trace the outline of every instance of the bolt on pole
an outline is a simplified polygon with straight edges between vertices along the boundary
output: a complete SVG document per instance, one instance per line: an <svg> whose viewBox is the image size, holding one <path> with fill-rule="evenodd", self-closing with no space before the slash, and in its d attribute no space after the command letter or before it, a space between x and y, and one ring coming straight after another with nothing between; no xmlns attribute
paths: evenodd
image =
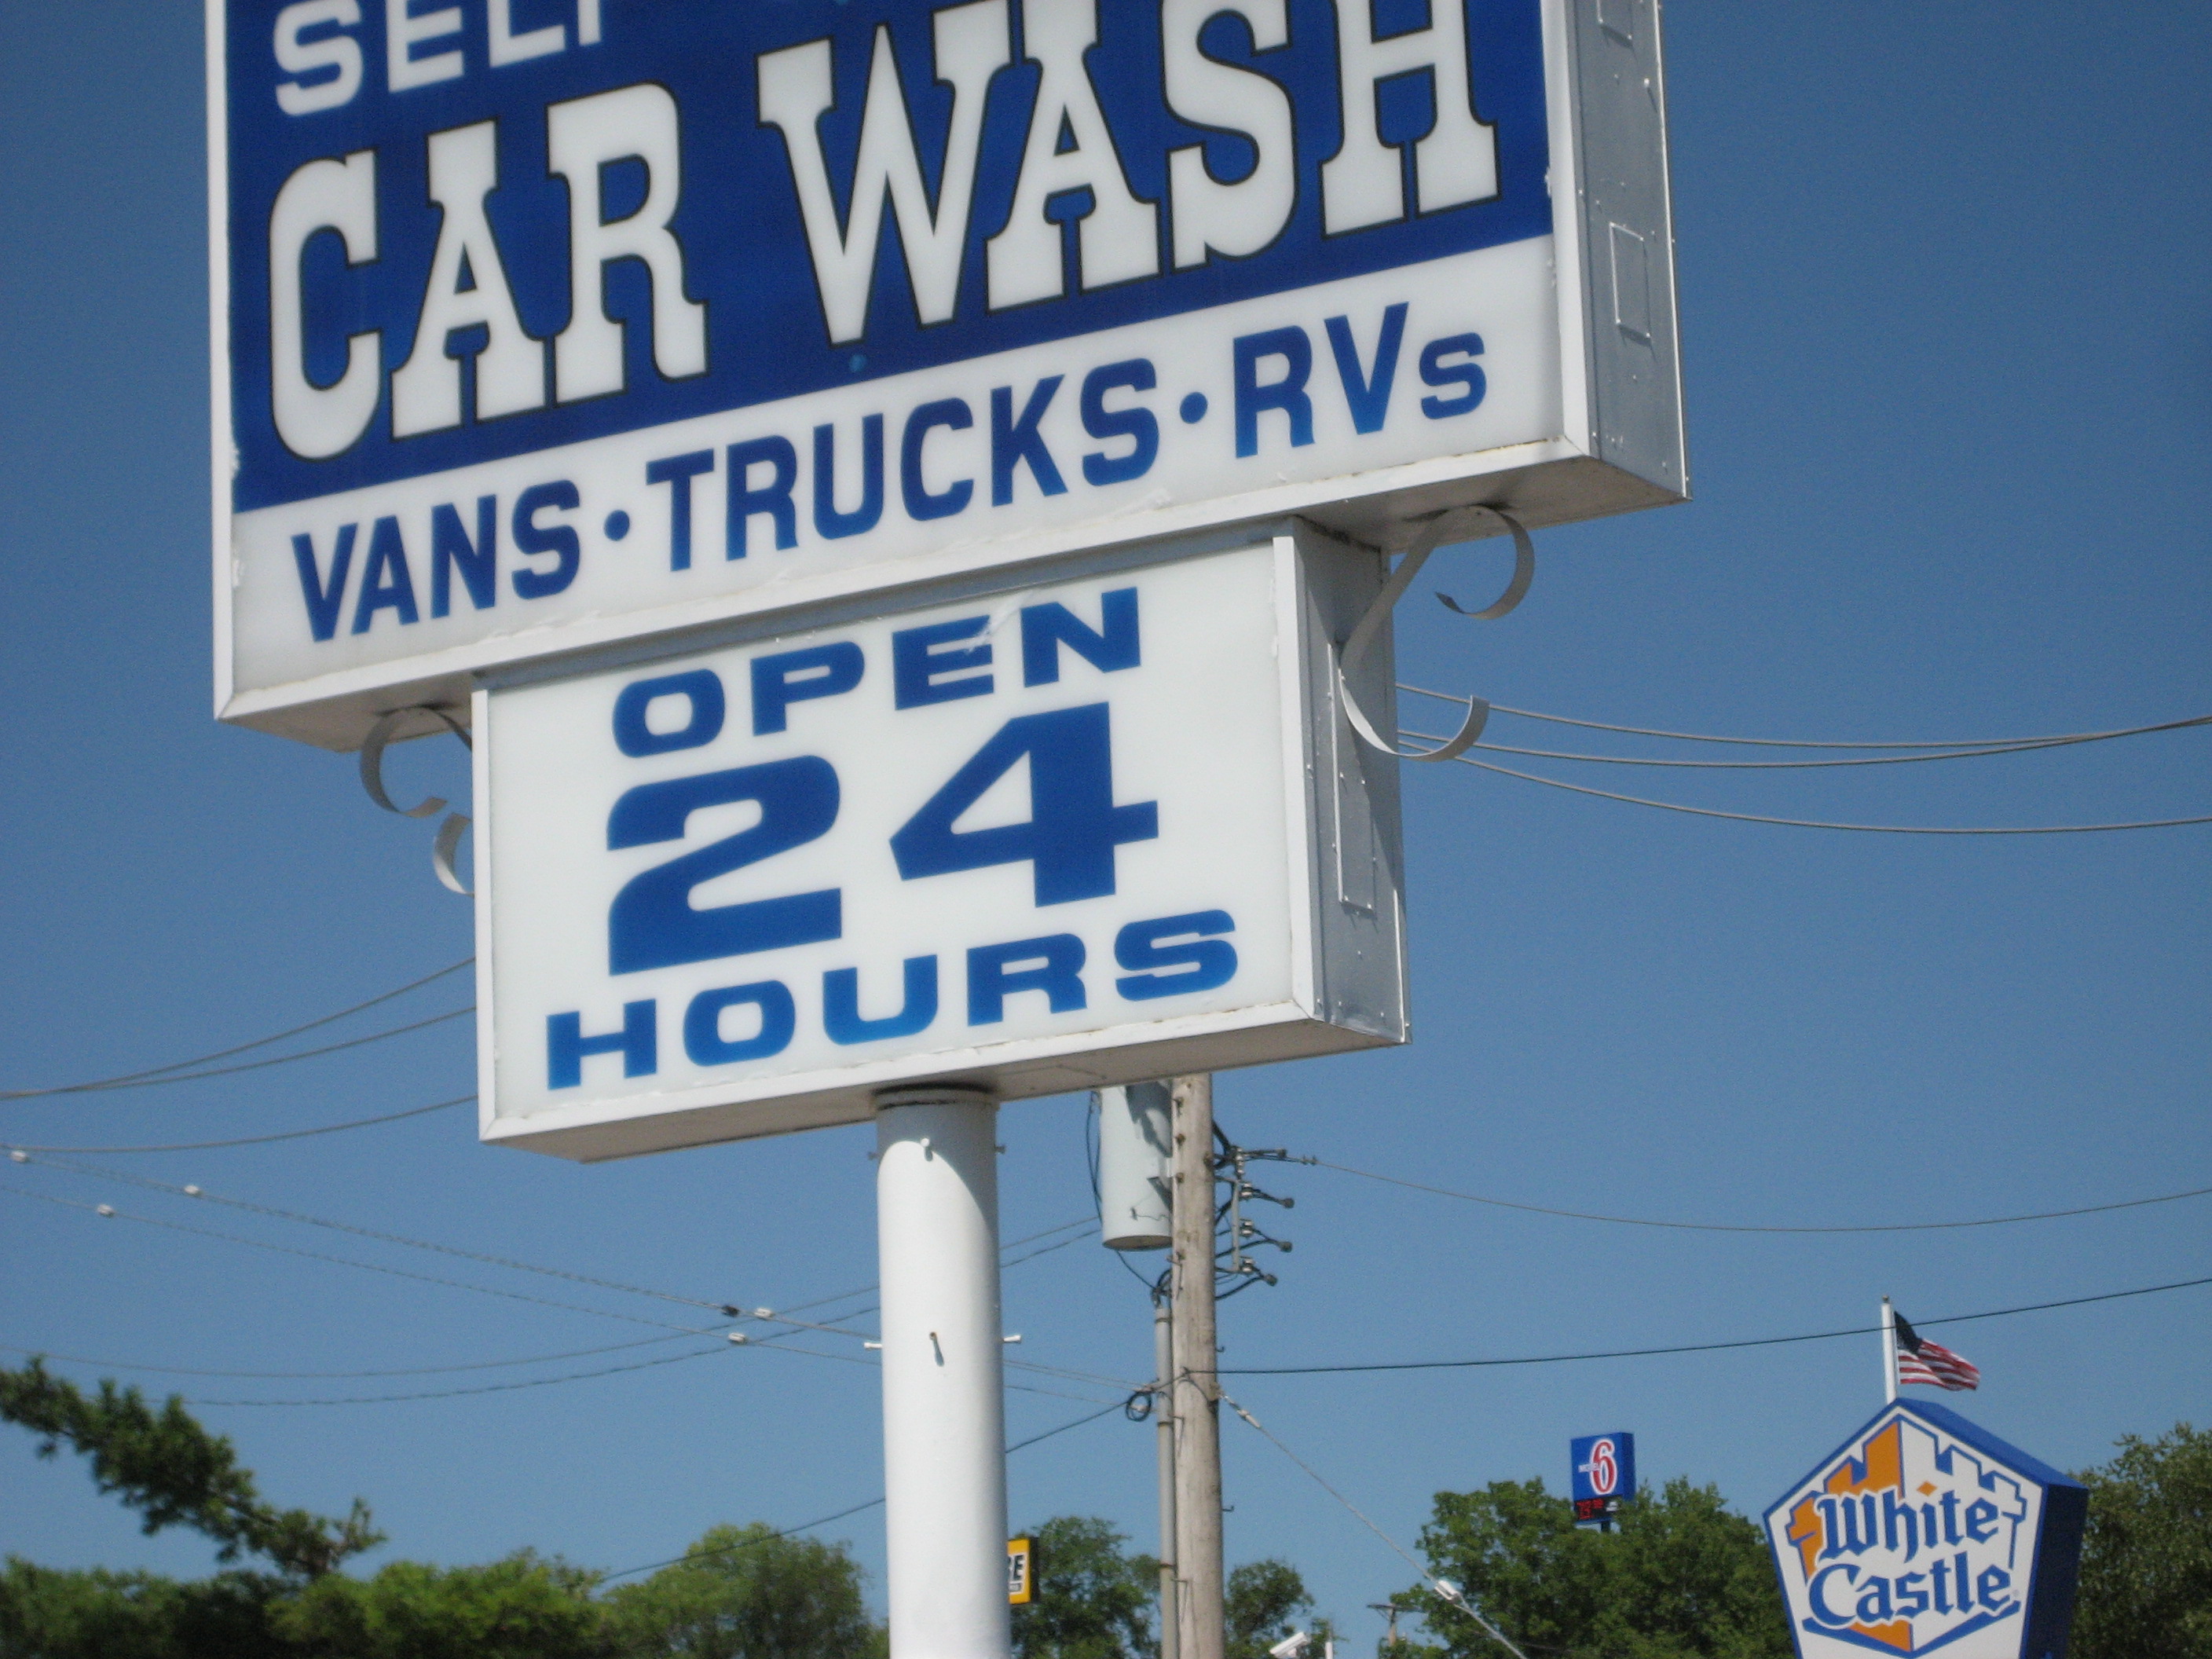
<svg viewBox="0 0 2212 1659"><path fill-rule="evenodd" d="M1215 1315L1215 1215L1212 1074L1188 1074L1173 1079L1173 1319L1176 1552L1180 1633L1179 1659L1224 1659L1225 1623Z"/></svg>

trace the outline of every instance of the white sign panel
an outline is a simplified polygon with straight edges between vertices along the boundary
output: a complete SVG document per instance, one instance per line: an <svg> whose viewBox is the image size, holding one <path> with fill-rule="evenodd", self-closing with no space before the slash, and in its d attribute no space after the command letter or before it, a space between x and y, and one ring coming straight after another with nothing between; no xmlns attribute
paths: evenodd
<svg viewBox="0 0 2212 1659"><path fill-rule="evenodd" d="M1938 1404L1896 1401L1767 1510L1765 1520L1797 1651L1802 1659L1843 1659L1868 1652L1902 1658L1942 1652L1948 1659L2045 1659L2066 1649L2087 1497L2082 1486Z"/></svg>
<svg viewBox="0 0 2212 1659"><path fill-rule="evenodd" d="M1297 513L1379 547L1422 513L1486 501L1539 526L1676 500L1685 492L1656 0L473 0L447 6L209 0L214 166L218 714L343 748L384 708L462 701L477 672L1144 538Z"/></svg>
<svg viewBox="0 0 2212 1659"><path fill-rule="evenodd" d="M1394 762L1358 749L1335 708L1328 642L1377 587L1376 557L1288 533L1156 562L1097 561L1044 586L969 592L903 612L815 625L560 680L501 686L477 694L480 1045L483 1137L588 1159L866 1118L875 1090L909 1081L966 1080L1016 1097L1403 1040L1405 1015Z"/></svg>

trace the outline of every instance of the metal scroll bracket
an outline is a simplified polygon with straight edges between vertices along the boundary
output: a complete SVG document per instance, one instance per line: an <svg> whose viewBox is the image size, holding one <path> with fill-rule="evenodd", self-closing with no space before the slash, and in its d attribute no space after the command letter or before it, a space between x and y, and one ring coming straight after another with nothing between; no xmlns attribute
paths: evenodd
<svg viewBox="0 0 2212 1659"><path fill-rule="evenodd" d="M1477 743L1486 726L1491 707L1485 699L1470 696L1468 714L1460 729L1449 740L1428 750L1408 750L1382 736L1354 695L1350 684L1385 621L1432 552L1453 537L1451 526L1462 510L1453 509L1430 517L1342 647L1338 664L1339 694L1347 718L1362 739L1377 750L1402 759L1435 763L1453 759ZM1516 518L1499 508L1485 505L1475 508L1502 521L1512 536L1516 557L1513 574L1501 597L1483 610L1469 611L1441 592L1437 597L1449 609L1472 620L1496 620L1514 610L1526 595L1534 573L1534 550L1528 532Z"/></svg>
<svg viewBox="0 0 2212 1659"><path fill-rule="evenodd" d="M413 706L388 712L377 720L362 744L359 756L360 775L364 790L380 808L405 817L423 819L447 808L447 800L432 795L414 807L400 807L390 797L384 786L382 767L384 750L401 726L417 716L427 717L441 724L471 750L473 746L468 732L447 711L430 706ZM441 883L456 894L469 897L471 890L459 878L454 863L461 838L472 823L469 815L451 811L440 825L432 850L433 868Z"/></svg>

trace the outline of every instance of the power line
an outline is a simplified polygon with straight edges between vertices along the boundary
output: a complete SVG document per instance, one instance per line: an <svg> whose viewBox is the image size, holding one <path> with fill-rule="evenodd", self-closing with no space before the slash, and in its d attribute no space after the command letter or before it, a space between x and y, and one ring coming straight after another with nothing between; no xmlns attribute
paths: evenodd
<svg viewBox="0 0 2212 1659"><path fill-rule="evenodd" d="M88 1202L0 1184L0 1192L92 1213L105 1218L126 1220L278 1254L283 1254L508 1299L688 1334L696 1328L672 1325L661 1321L439 1277L218 1231Z"/></svg>
<svg viewBox="0 0 2212 1659"><path fill-rule="evenodd" d="M0 1142L0 1151L45 1153L106 1155L210 1150L272 1143L318 1136L401 1121L474 1102L478 1097L471 1093L441 1102L397 1112L312 1128L202 1142L138 1146L51 1146Z"/></svg>
<svg viewBox="0 0 2212 1659"><path fill-rule="evenodd" d="M258 1399L235 1400L191 1399L186 1404L206 1407L298 1407L392 1403L515 1391L656 1368L732 1350L727 1343L716 1346L592 1370L521 1381L441 1390L373 1396L335 1397L290 1400Z"/></svg>
<svg viewBox="0 0 2212 1659"><path fill-rule="evenodd" d="M2141 1199L2053 1211L1964 1220L1855 1225L1763 1225L1702 1223L1618 1216L1555 1208L1462 1192L1307 1157L1288 1160L1413 1190L1483 1205L1558 1218L1661 1229L1746 1234L1866 1234L1968 1229L2077 1217L2162 1204L2212 1194L2212 1187Z"/></svg>
<svg viewBox="0 0 2212 1659"><path fill-rule="evenodd" d="M599 1582L604 1583L735 1552L787 1537L883 1505L886 1499L882 1495L829 1515L784 1529L743 1540L736 1543L710 1550L689 1552L685 1555L601 1575ZM1004 1448L1008 1455L1108 1415L1126 1402L1118 1402L1102 1410L1070 1421Z"/></svg>
<svg viewBox="0 0 2212 1659"><path fill-rule="evenodd" d="M1867 833L1938 836L2032 836L2104 832L2179 827L2212 823L2212 815L2139 821L2047 826L1906 826L1800 819L1696 807L1599 789L1500 766L1464 754L1455 757L1455 761L1501 775L1581 794L1698 817L1771 825ZM1408 731L1407 736L1435 742L1433 735Z"/></svg>
<svg viewBox="0 0 2212 1659"><path fill-rule="evenodd" d="M227 1076L296 1062L363 1046L441 1024L474 1013L473 1004L403 1025L321 1047L241 1064L95 1084L83 1084L55 1090L14 1091L0 1098L15 1100L50 1096L114 1091Z"/></svg>
<svg viewBox="0 0 2212 1659"><path fill-rule="evenodd" d="M1491 712L1542 721L1623 734L1719 744L1783 748L1850 750L1985 750L2055 745L2108 739L2212 724L2212 714L2124 728L2014 738L1887 742L1774 739L1691 733L1587 720L1491 703ZM1470 699L1400 683L1396 690L1465 706Z"/></svg>
<svg viewBox="0 0 2212 1659"><path fill-rule="evenodd" d="M1223 1393L1219 1397L1235 1413L1273 1445L1415 1571L1443 1599L1470 1615L1486 1633L1520 1659L1528 1657L1465 1598L1459 1587L1431 1575L1422 1565L1322 1475L1264 1425L1247 1409Z"/></svg>
<svg viewBox="0 0 2212 1659"><path fill-rule="evenodd" d="M474 963L472 956L367 1000L270 1036L216 1051L137 1072L74 1084L33 1090L0 1091L0 1100L34 1097L109 1088L208 1063L277 1042L348 1018L456 973Z"/></svg>
<svg viewBox="0 0 2212 1659"><path fill-rule="evenodd" d="M150 1372L155 1374L234 1380L350 1380L437 1375L554 1363L665 1343L694 1335L694 1331L678 1331L655 1337L585 1349L507 1359L422 1367L327 1371L247 1370L175 1367L81 1356L10 1344L0 1344L0 1350L100 1369Z"/></svg>
<svg viewBox="0 0 2212 1659"><path fill-rule="evenodd" d="M1212 1375L1310 1375L1504 1367L1711 1352L1784 1345L1878 1334L1881 1327L1870 1326L1793 1335L1628 1350L1494 1358L1360 1363L1301 1366L1218 1368ZM2115 1300L2212 1285L2210 1277L2101 1294L1915 1322L1916 1328L1972 1322Z"/></svg>

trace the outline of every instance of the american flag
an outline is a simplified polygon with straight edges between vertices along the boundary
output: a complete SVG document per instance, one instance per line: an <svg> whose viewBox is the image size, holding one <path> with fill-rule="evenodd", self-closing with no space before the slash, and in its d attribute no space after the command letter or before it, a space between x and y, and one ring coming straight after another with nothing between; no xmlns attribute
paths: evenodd
<svg viewBox="0 0 2212 1659"><path fill-rule="evenodd" d="M1977 1367L1955 1352L1920 1336L1901 1315L1893 1315L1897 1347L1898 1382L1901 1384L1927 1384L1954 1391L1977 1389L1980 1374Z"/></svg>

